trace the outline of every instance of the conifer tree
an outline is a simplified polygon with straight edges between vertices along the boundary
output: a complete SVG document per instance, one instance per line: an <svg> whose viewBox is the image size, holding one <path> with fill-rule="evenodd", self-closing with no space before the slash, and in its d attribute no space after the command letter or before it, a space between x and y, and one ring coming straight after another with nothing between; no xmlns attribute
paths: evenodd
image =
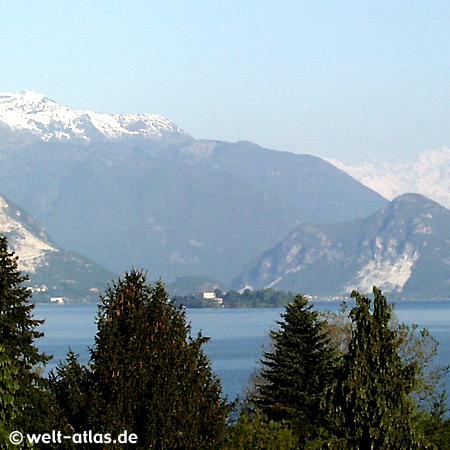
<svg viewBox="0 0 450 450"><path fill-rule="evenodd" d="M331 401L336 417L337 436L345 441L350 449L411 449L422 448L411 425L411 403L408 397L414 386L417 367L416 363L404 364L399 354L400 343L396 330L389 326L391 318L392 308L378 289L374 287L373 291L374 295L373 310L370 299L354 291L351 296L356 299L356 306L351 310L350 315L353 325L348 351L343 357L343 363L338 373L337 382Z"/></svg>
<svg viewBox="0 0 450 450"><path fill-rule="evenodd" d="M333 380L336 359L336 355L317 312L313 310L312 306L304 296L298 294L286 308L286 312L282 315L283 321L278 322L280 329L271 332L273 351L264 353L263 368L261 375L262 381L257 388L257 392L254 398L254 402L270 420L277 422L286 421L295 429L302 440L312 436L327 424L327 415L321 405L325 390Z"/></svg>
<svg viewBox="0 0 450 450"><path fill-rule="evenodd" d="M0 344L0 448L6 448L7 437L13 429L12 427L16 420L20 415L21 408L15 397L20 388L20 387L17 377L17 369L7 354L4 347Z"/></svg>
<svg viewBox="0 0 450 450"><path fill-rule="evenodd" d="M87 421L92 429L117 435L125 431L138 435L138 444L129 446L134 449L217 449L224 436L226 428L225 422L228 410L222 397L220 383L211 370L210 363L200 347L205 341L204 337L191 338L183 310L174 306L170 301L162 283L158 282L153 286L146 283L146 274L133 270L109 286L101 300L97 321L98 330L92 350L88 376L91 380L86 383L86 372L81 371L75 357L67 364L60 367L60 371L53 381L53 386L59 386L59 399L63 398L66 410L76 411L79 406L86 404L84 394L88 399ZM64 377L74 380L74 373L81 373L85 384L78 389L64 381Z"/></svg>
<svg viewBox="0 0 450 450"><path fill-rule="evenodd" d="M5 370L8 368L13 369L14 379L14 386L20 386L13 391L15 408L20 410L20 414L16 414L11 423L4 426L16 429L39 431L39 426L43 424L45 414L44 405L49 405L44 400L44 380L36 369L40 365L45 365L50 358L38 350L33 342L44 334L35 330L44 321L33 319L32 312L34 305L30 301L32 292L22 284L29 278L20 273L14 253L8 251L6 236L0 235L0 342L3 348L3 355L4 363L1 367Z"/></svg>
<svg viewBox="0 0 450 450"><path fill-rule="evenodd" d="M70 348L65 361L58 364L55 371L52 370L49 375L49 385L55 399L54 415L59 429L75 430L79 431L91 429L90 415L95 415L96 411L92 408L95 394L92 383L93 379L92 372L86 367L79 362L79 357ZM78 444L76 448L84 448Z"/></svg>

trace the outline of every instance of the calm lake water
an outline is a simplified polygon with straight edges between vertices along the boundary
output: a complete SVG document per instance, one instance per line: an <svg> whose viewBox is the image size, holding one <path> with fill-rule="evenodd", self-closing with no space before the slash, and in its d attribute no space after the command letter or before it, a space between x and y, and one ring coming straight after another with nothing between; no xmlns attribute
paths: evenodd
<svg viewBox="0 0 450 450"><path fill-rule="evenodd" d="M257 361L261 358L263 349L269 344L268 331L276 327L276 323L284 309L188 309L186 312L187 318L191 323L193 336L201 329L203 334L211 338L204 348L212 362L213 369L222 381L224 392L230 399L234 399L237 395L241 395L250 377L257 367ZM69 347L80 355L81 361L85 363L89 359L88 347L93 345L93 339L96 332L95 317L97 310L96 305L38 305L35 310L35 317L47 320L40 330L45 333L45 337L37 341L38 347L54 357L47 368L55 367L59 359L64 359ZM450 364L450 301L405 301L396 303L395 312L400 321L409 324L414 323L429 330L440 343L438 356L436 362L440 364ZM317 301L313 303L318 310L338 311L340 307L340 302Z"/></svg>

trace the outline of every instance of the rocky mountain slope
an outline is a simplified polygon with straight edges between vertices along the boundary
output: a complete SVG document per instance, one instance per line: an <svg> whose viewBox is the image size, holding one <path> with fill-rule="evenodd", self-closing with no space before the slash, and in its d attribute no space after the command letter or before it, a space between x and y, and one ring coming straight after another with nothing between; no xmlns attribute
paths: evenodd
<svg viewBox="0 0 450 450"><path fill-rule="evenodd" d="M437 203L417 194L406 194L397 198L369 217L339 224L303 225L291 232L287 238L265 253L251 265L233 282L237 288L251 287L255 288L272 287L278 289L287 289L317 296L333 296L348 295L354 289L369 293L374 284L394 298L450 298L450 211Z"/></svg>
<svg viewBox="0 0 450 450"><path fill-rule="evenodd" d="M392 199L404 193L420 193L450 209L450 148L444 147L439 150L429 150L419 154L414 160L395 164L388 164L378 161L369 162L358 166L348 166L339 161L331 160L329 161L356 179L388 199Z"/></svg>
<svg viewBox="0 0 450 450"><path fill-rule="evenodd" d="M0 94L0 156L0 191L24 207L41 222L50 235L64 247L85 255L119 274L133 266L148 269L152 278L163 277L167 282L184 275L209 276L227 284L264 250L273 246L297 225L306 222L333 222L368 216L386 203L385 199L321 158L268 150L248 142L231 143L195 140L166 119L152 116L111 116L74 110L60 105L36 94Z"/></svg>
<svg viewBox="0 0 450 450"><path fill-rule="evenodd" d="M28 274L30 278L28 284L33 291L33 298L37 301L49 301L56 298L63 298L67 301L98 301L98 290L103 290L106 283L110 281L115 277L113 273L94 263L88 259L63 249L49 239L44 230L35 219L30 216L22 209L4 197L0 196L0 233L7 237L9 249L18 257L18 268L24 273Z"/></svg>

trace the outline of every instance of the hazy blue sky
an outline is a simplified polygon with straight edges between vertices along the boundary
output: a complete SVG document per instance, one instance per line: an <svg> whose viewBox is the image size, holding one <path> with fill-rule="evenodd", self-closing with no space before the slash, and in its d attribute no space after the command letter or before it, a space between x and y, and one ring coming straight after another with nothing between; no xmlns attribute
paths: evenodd
<svg viewBox="0 0 450 450"><path fill-rule="evenodd" d="M389 161L407 160L417 152L450 144L450 1L277 1L152 1L16 0L2 3L0 40L1 91L35 90L60 103L74 107L112 113L159 113L169 118L196 138L209 138L233 141L246 139L267 147L340 159L350 164L377 158Z"/></svg>

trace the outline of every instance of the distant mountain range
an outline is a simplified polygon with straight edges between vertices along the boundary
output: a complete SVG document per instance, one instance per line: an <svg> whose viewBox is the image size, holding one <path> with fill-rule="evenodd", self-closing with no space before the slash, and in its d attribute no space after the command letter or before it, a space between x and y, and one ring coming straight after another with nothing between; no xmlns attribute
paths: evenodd
<svg viewBox="0 0 450 450"><path fill-rule="evenodd" d="M0 94L0 191L24 207L40 221L55 241L77 253L65 250L48 237L39 223L14 203L0 196L0 231L8 236L11 247L19 256L20 268L29 274L37 300L62 297L92 300L108 281L132 267L149 269L151 278L163 277L174 293L193 287L224 286L285 289L320 296L343 296L355 288L367 293L374 284L396 298L449 298L450 211L420 195L408 194L389 202L374 190L389 198L408 190L423 192L450 205L450 150L427 152L410 164L391 166L375 163L352 168L335 161L342 170L317 157L268 150L246 141L231 143L195 139L168 120L158 115L112 115L71 109L33 92ZM347 174L344 170L369 185L371 190ZM86 255L107 269L78 254Z"/></svg>
<svg viewBox="0 0 450 450"><path fill-rule="evenodd" d="M0 196L0 232L8 238L8 248L18 256L18 269L27 274L31 277L27 284L33 291L33 300L38 301L49 301L53 299L64 298L65 301L84 301L97 302L100 290L104 290L106 283L115 278L114 274L86 258L69 251L65 250L50 240L38 222L25 211L4 197Z"/></svg>
<svg viewBox="0 0 450 450"><path fill-rule="evenodd" d="M298 225L313 222L334 223L367 216L386 204L387 200L329 163L317 157L268 150L248 142L229 143L217 141L196 140L167 119L154 115L110 115L78 110L63 106L36 93L25 92L18 94L0 94L0 192L25 208L42 223L50 236L62 246L86 256L119 275L133 266L148 269L150 278L162 277L169 282L180 276L207 276L228 284L253 260L265 250L272 247Z"/></svg>
<svg viewBox="0 0 450 450"><path fill-rule="evenodd" d="M404 193L420 193L450 209L450 148L444 147L439 150L429 150L419 154L414 160L396 164L389 164L379 161L375 161L356 166L349 166L337 160L328 160L333 164L386 198L392 199Z"/></svg>
<svg viewBox="0 0 450 450"><path fill-rule="evenodd" d="M370 217L337 224L303 225L298 227L272 249L266 252L245 270L234 282L236 288L252 287L256 289L270 287L319 296L348 296L353 289L368 293L374 284L394 298L425 299L450 298L450 211L437 203L417 194L405 194L393 200Z"/></svg>

